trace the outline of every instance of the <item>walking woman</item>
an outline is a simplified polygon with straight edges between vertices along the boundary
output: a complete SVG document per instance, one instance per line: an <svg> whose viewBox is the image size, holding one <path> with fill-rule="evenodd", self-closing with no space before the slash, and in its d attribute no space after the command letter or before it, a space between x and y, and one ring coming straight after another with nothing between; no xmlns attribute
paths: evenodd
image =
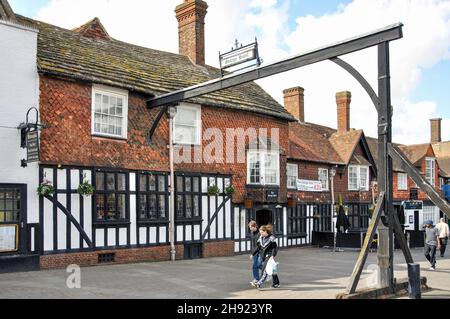
<svg viewBox="0 0 450 319"><path fill-rule="evenodd" d="M261 288L264 283L269 275L266 270L267 265L271 257L275 257L277 254L277 248L276 237L272 233L273 229L273 225L264 225L260 227L260 237L257 243L257 249L253 253L254 255L259 254L263 263L263 274L261 278L258 282L254 283L252 281L252 285L257 288ZM273 273L272 276L272 288L277 288L281 285L277 274Z"/></svg>

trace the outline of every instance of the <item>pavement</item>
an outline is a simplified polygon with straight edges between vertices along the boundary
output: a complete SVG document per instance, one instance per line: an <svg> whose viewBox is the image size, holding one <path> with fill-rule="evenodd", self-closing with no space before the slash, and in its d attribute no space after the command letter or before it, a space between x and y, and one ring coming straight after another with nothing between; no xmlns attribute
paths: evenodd
<svg viewBox="0 0 450 319"><path fill-rule="evenodd" d="M69 289L67 283L70 274L64 269L22 273L0 274L0 299L132 299L286 299L334 299L337 294L344 292L360 251L350 250L339 252L333 252L329 249L307 248L282 249L277 257L279 262L281 287L277 289L270 288L269 282L264 289L258 290L250 286L251 274L251 263L249 255L170 262L162 262L121 265L110 265L81 268L80 284L81 288ZM432 272L428 270L429 266L424 257L421 249L412 250L414 260L421 264L421 276L428 277L428 284L433 290L423 294L423 298L450 298L450 258L438 259L437 271ZM371 287L376 283L376 253L370 253L358 288ZM394 260L396 264L396 278L407 278L406 266L401 252L397 251Z"/></svg>

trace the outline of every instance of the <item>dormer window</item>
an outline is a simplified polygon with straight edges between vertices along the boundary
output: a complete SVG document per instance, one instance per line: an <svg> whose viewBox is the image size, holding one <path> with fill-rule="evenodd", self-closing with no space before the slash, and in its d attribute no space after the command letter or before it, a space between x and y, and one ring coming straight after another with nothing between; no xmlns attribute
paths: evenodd
<svg viewBox="0 0 450 319"><path fill-rule="evenodd" d="M92 135L123 139L127 139L128 109L128 94L126 91L95 85L92 89Z"/></svg>

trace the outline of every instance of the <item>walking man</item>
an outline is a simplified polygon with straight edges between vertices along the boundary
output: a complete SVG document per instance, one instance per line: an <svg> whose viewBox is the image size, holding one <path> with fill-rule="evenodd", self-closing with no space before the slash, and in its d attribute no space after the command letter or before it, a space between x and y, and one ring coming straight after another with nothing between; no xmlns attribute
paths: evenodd
<svg viewBox="0 0 450 319"><path fill-rule="evenodd" d="M438 229L433 226L433 221L431 220L426 221L425 230L426 235L425 242L425 256L429 262L430 262L431 266L429 270L434 271L436 268L436 250L441 248L439 238L439 233Z"/></svg>
<svg viewBox="0 0 450 319"><path fill-rule="evenodd" d="M441 248L440 249L440 257L444 257L445 252L448 240L449 235L450 237L449 227L447 223L446 224L444 218L440 218L440 224L439 222L436 226L439 232L439 239Z"/></svg>
<svg viewBox="0 0 450 319"><path fill-rule="evenodd" d="M258 249L257 243L260 237L260 233L256 221L252 220L251 220L248 225L250 231L251 243L251 250L252 254L250 257L252 261L252 267L253 281L249 283L252 284L252 285L260 280L260 270L262 266L262 260L260 254L255 253Z"/></svg>

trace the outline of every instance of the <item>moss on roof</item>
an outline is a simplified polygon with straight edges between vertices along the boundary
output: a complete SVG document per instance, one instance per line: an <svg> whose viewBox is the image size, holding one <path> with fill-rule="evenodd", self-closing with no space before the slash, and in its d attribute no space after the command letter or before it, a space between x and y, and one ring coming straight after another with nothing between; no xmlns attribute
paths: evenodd
<svg viewBox="0 0 450 319"><path fill-rule="evenodd" d="M185 56L142 47L113 39L93 39L82 35L73 30L69 30L17 15L18 20L28 24L39 30L38 41L38 71L42 74L69 78L123 88L152 96L159 95L184 88L214 79L221 75L218 69L210 67L200 67L194 64ZM190 102L213 106L243 110L267 115L291 121L295 119L285 109L260 87L255 83L251 82L240 86L224 90L189 100Z"/></svg>

